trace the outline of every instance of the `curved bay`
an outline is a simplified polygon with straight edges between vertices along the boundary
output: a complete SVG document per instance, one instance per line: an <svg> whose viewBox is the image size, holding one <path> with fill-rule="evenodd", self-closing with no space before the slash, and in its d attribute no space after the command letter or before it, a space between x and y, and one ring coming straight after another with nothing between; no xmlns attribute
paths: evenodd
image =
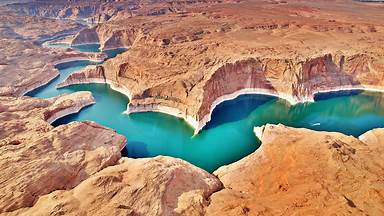
<svg viewBox="0 0 384 216"><path fill-rule="evenodd" d="M107 84L95 84L77 85L57 90L55 86L73 72L83 68L90 62L84 61L59 66L61 76L49 84L28 94L32 96L45 98L67 93L83 90L91 91L97 103L84 109L80 113L67 116L56 121L53 125L58 125L74 121L91 120L114 129L119 133L124 135L128 138L127 148L124 153L130 157L149 157L159 155L166 155L184 159L210 172L221 166L234 162L255 151L260 145L253 133L253 127L269 123L281 123L289 126L310 128L315 130L336 131L351 135L357 136L373 128L384 126L384 105L383 94L370 92L356 92L352 94L336 93L319 95L317 102L300 104L292 106L282 99L269 96L257 95L243 95L233 100L224 102L215 109L212 116L212 121L197 135L193 136L193 130L182 120L165 114L152 112L127 115L122 114L129 101L127 97L113 90Z"/></svg>

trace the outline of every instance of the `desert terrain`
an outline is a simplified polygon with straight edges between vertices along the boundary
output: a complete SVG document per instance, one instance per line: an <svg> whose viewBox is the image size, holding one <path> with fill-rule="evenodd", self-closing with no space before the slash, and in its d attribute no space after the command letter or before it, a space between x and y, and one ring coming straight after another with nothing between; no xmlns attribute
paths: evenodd
<svg viewBox="0 0 384 216"><path fill-rule="evenodd" d="M129 50L97 65L92 65L74 73L56 87L62 87L84 83L109 83L130 98L125 114L151 111L162 112L182 118L199 133L210 120L214 108L225 100L232 99L241 94L260 93L284 98L291 104L314 101L315 93L351 89L384 91L384 3L347 0L300 0L148 1L51 1L40 0L36 1L8 1L0 7L0 147L0 215L384 215L384 129L376 128L356 137L334 132L322 132L271 124L254 128L255 136L262 144L255 152L236 162L221 167L211 174L181 159L165 156L135 159L122 156L121 152L130 138L120 135L113 130L94 122L73 122L55 127L50 124L61 117L80 111L96 102L91 92L78 92L45 99L30 97L25 94L50 82L60 75L56 64L76 60L104 61L107 57L101 53L81 52L73 48L61 49L43 46L47 41L72 45L99 43L102 50L125 47Z"/></svg>

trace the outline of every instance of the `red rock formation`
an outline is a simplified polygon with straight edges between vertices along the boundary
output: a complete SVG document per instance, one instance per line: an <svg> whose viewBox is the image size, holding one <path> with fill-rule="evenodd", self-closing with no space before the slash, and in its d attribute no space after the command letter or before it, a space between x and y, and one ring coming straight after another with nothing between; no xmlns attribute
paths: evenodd
<svg viewBox="0 0 384 216"><path fill-rule="evenodd" d="M338 133L326 132L317 132L306 129L298 129L277 125L267 125L254 130L262 142L261 147L252 154L235 163L220 168L214 173L218 178L181 160L162 156L148 159L121 159L118 163L93 174L72 189L57 190L42 196L30 207L18 209L3 215L49 215L56 214L77 215L81 214L104 215L109 214L120 215L135 214L154 215L289 215L294 214L327 215L337 212L341 214L358 214L379 215L383 214L383 203L382 172L384 165L381 161L381 155L384 151L384 147L380 141L383 137L384 129L376 129L368 132L358 139ZM7 141L10 145L19 146L25 141L16 139ZM63 127L77 129L71 125L59 127L55 130L62 131L60 138L65 138ZM98 160L91 160L87 163L98 164ZM50 170L45 167L41 169L42 173ZM70 145L65 148L72 149L76 146ZM24 172L32 172L28 166ZM84 139L79 135L77 139ZM98 136L103 136L98 132ZM9 203L7 199L4 203Z"/></svg>
<svg viewBox="0 0 384 216"><path fill-rule="evenodd" d="M57 191L45 196L42 196L32 208L21 209L9 215L43 215L54 214L77 215L87 214L94 215L203 215L205 206L209 203L208 199L210 195L223 187L219 180L212 175L188 163L178 159L161 156L149 159L131 159L125 158L120 160L118 164L107 168L89 178L73 189Z"/></svg>
<svg viewBox="0 0 384 216"><path fill-rule="evenodd" d="M383 198L384 190L382 186L384 164L379 156L384 150L384 144L373 141L371 134L382 137L384 129L379 129L367 133L367 138L361 140L338 133L322 132L317 132L306 129L298 129L286 127L282 125L267 125L256 130L262 142L261 146L256 152L237 162L220 168L214 172L223 183L225 188L209 197L211 201L205 215L330 215L335 213L349 215L380 215L384 213Z"/></svg>
<svg viewBox="0 0 384 216"><path fill-rule="evenodd" d="M45 121L56 114L66 110L78 109L90 103L85 100L94 100L89 92L79 92L73 94L60 96L49 100L37 99L26 97L18 98L2 97L0 105L0 119L2 123L0 127L0 168L2 172L0 179L1 184L0 191L0 213L34 205L39 196L50 193L55 190L70 189L74 187L94 173L108 166L113 165L121 158L120 151L125 145L125 138L106 128L92 122L80 123L76 122L54 128Z"/></svg>
<svg viewBox="0 0 384 216"><path fill-rule="evenodd" d="M277 3L273 1L260 2L250 0L236 3L209 7L185 7L184 13L172 14L165 14L161 16L133 16L125 17L122 13L109 21L98 25L95 29L103 48L129 46L130 50L103 64L106 79L129 90L131 98L128 112L151 111L162 111L184 118L198 130L202 128L209 119L212 109L221 101L232 98L241 93L266 93L282 97L293 103L312 100L317 92L353 88L365 88L382 90L384 74L382 35L384 31L384 17L377 6L370 6L354 3L338 2L332 1L327 4L314 1L291 1L287 3ZM371 15L359 21L352 18L358 16L362 10ZM256 10L259 16L253 16Z"/></svg>

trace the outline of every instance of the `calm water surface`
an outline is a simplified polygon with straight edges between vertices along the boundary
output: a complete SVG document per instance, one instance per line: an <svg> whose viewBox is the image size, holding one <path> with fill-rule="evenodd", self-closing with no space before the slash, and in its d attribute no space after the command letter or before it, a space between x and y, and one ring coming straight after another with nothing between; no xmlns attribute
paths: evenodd
<svg viewBox="0 0 384 216"><path fill-rule="evenodd" d="M233 100L222 103L214 110L212 121L197 135L193 137L193 129L182 120L165 114L152 112L127 115L122 114L129 101L127 97L113 90L107 84L92 84L71 86L63 89L56 89L55 86L73 72L83 68L91 62L85 61L78 61L70 63L58 65L61 76L46 86L30 93L31 96L46 98L65 93L87 90L92 92L97 103L84 109L79 113L68 116L56 121L54 125L64 124L73 121L91 120L114 129L119 133L125 135L128 140L127 147L124 153L131 157L149 157L159 155L166 155L184 159L210 172L221 166L238 160L256 150L260 144L253 134L253 127L269 123L282 123L289 126L310 128L315 130L338 131L350 135L358 136L368 130L378 127L384 127L384 94L357 91L340 93L322 94L317 96L317 102L290 106L286 101L274 97L259 95L244 95ZM82 51L90 51L86 49Z"/></svg>

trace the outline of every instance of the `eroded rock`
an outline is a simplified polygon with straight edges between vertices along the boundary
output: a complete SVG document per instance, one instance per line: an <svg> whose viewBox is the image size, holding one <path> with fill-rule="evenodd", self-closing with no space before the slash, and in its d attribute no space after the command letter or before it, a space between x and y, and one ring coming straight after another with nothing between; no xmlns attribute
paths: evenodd
<svg viewBox="0 0 384 216"><path fill-rule="evenodd" d="M108 166L113 165L121 158L120 150L125 146L125 138L111 130L92 122L86 122L82 123L76 122L54 128L46 120L59 117L77 110L95 102L90 92L78 92L69 95L65 95L46 100L26 97L17 98L7 97L1 97L0 104L0 168L2 173L0 177L0 212L9 212L20 208L32 206L40 196L50 193L55 190L70 189L77 185L91 175Z"/></svg>
<svg viewBox="0 0 384 216"><path fill-rule="evenodd" d="M306 129L297 129L279 125L267 125L257 131L262 143L261 147L252 154L237 162L220 168L214 172L223 183L225 188L211 196L210 205L207 209L207 215L332 215L333 213L350 215L380 215L384 213L383 196L384 192L383 181L383 172L384 164L380 156L384 149L384 144L367 138L362 141L351 136L347 136L339 133L313 131ZM370 134L374 134L378 137L383 137L384 129L377 129L366 133L365 138Z"/></svg>
<svg viewBox="0 0 384 216"><path fill-rule="evenodd" d="M203 215L205 206L209 203L208 199L211 194L221 189L221 182L214 176L184 161L168 157L159 156L154 158L146 159L131 159L125 158L120 160L118 165L108 167L93 175L73 189L68 191L62 190L56 191L46 196L42 196L32 208L21 209L9 215L55 215L59 214L72 215Z"/></svg>

